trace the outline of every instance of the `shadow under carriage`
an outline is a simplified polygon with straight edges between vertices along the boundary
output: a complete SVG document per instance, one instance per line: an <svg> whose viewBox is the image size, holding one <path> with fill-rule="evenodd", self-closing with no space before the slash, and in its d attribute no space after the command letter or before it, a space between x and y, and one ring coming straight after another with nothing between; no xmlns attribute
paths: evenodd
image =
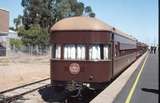
<svg viewBox="0 0 160 103"><path fill-rule="evenodd" d="M82 95L77 98L75 97L70 96L74 94L75 93L71 93L64 88L62 87L56 88L51 85L49 86L48 86L44 88L38 90L38 91L42 98L45 102L54 103L65 103L66 100L68 103L72 103L74 102L72 101L77 101L73 103L88 103L96 96L96 95L100 93L100 91L94 91L88 88L87 87L83 89L82 94Z"/></svg>
<svg viewBox="0 0 160 103"><path fill-rule="evenodd" d="M56 88L56 89L52 86L50 85L46 87L38 90L39 93L44 101L49 102L59 102L57 103L62 102L63 103L69 94L68 93L64 88Z"/></svg>

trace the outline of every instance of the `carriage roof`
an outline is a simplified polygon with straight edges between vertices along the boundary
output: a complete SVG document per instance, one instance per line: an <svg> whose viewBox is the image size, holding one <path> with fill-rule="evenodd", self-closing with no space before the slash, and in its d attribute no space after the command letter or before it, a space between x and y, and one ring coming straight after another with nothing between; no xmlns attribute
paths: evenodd
<svg viewBox="0 0 160 103"><path fill-rule="evenodd" d="M116 28L109 25L101 21L96 18L89 17L85 16L79 16L75 17L71 17L63 19L59 21L54 25L51 27L51 31L66 31L64 30L75 31L77 30L82 31L86 31L84 30L89 31L87 30L96 31L111 31L115 33L126 37L131 39L136 40L135 38L130 35L127 34L121 31Z"/></svg>

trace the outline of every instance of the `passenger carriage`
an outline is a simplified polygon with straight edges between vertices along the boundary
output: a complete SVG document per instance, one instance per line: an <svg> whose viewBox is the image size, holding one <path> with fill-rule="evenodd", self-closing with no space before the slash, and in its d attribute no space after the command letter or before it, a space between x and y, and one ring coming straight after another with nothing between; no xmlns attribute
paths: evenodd
<svg viewBox="0 0 160 103"><path fill-rule="evenodd" d="M74 90L84 85L91 86L89 87L95 88L99 87L98 84L106 83L115 77L125 69L129 65L136 60L137 54L137 40L131 36L95 18L87 17L79 16L81 17L72 17L61 20L54 25L51 29L50 39L50 43L52 46L52 57L50 61L51 63L51 85L58 87L62 86L63 87L68 88L68 86L73 86Z"/></svg>

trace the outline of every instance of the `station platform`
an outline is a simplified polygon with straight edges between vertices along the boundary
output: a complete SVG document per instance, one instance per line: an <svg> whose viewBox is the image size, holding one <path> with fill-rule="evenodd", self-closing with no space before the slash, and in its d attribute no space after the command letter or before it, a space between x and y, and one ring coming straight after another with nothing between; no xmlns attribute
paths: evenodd
<svg viewBox="0 0 160 103"><path fill-rule="evenodd" d="M147 52L142 56L125 71L107 87L89 103L159 103L158 101L159 91L159 87L158 89L159 83L158 78L159 74L159 70L158 53L154 54L149 54L151 53Z"/></svg>

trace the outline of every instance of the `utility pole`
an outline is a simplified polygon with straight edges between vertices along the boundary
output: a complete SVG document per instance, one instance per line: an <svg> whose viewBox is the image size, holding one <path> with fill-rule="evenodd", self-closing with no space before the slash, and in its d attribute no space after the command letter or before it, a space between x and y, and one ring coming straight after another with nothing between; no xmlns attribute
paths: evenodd
<svg viewBox="0 0 160 103"><path fill-rule="evenodd" d="M155 34L154 37L153 45L156 46Z"/></svg>

